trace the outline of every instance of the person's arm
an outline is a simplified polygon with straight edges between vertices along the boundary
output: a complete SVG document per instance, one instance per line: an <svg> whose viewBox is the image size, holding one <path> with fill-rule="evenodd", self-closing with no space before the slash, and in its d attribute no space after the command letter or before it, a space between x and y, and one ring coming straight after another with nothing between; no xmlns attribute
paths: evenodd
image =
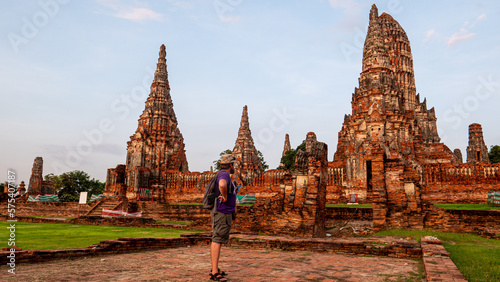
<svg viewBox="0 0 500 282"><path fill-rule="evenodd" d="M221 194L219 197L218 197L221 202L226 202L227 198L227 181L224 179L220 179L219 182L219 190Z"/></svg>

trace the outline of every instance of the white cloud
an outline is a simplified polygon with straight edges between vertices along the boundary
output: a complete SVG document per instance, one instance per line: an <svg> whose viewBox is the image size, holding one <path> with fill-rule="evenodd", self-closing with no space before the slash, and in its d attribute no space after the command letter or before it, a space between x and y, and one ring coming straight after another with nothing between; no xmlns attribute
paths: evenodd
<svg viewBox="0 0 500 282"><path fill-rule="evenodd" d="M116 12L115 17L126 19L134 21L156 20L158 20L157 21L162 19L162 15L147 8L146 8L124 7Z"/></svg>
<svg viewBox="0 0 500 282"><path fill-rule="evenodd" d="M481 15L477 17L476 21L485 20L487 17L488 16L484 13L482 14Z"/></svg>
<svg viewBox="0 0 500 282"><path fill-rule="evenodd" d="M470 40L471 39L477 34L475 33L469 32L463 28L460 31L452 35L448 40L448 46L451 47L456 45L459 43Z"/></svg>
<svg viewBox="0 0 500 282"><path fill-rule="evenodd" d="M480 21L486 20L488 18L487 17L486 13L483 13L469 23L469 21L465 21L463 27L460 31L455 33L449 37L447 43L449 48L450 47L451 47L463 42L467 41L473 38L476 34L476 33L471 32L467 31L473 28L474 28L476 24Z"/></svg>
<svg viewBox="0 0 500 282"><path fill-rule="evenodd" d="M487 15L484 13L483 13L480 15L475 19L471 22L467 21L464 23L464 27L471 28L472 28L480 21L486 20L487 19Z"/></svg>
<svg viewBox="0 0 500 282"><path fill-rule="evenodd" d="M369 9L364 8L370 4L368 2L360 3L355 0L329 0L328 2L332 8L341 10L342 16L338 23L337 28L342 31L349 32L353 32L353 30L358 28L365 27L359 23L363 23L368 17L368 13Z"/></svg>
<svg viewBox="0 0 500 282"><path fill-rule="evenodd" d="M426 34L426 37L424 38L424 42L427 42L434 34L435 36L435 30L433 29L429 30L428 30Z"/></svg>
<svg viewBox="0 0 500 282"><path fill-rule="evenodd" d="M222 22L232 23L236 23L236 22L240 21L240 16L230 15L223 15L225 16L221 16L220 18Z"/></svg>
<svg viewBox="0 0 500 282"><path fill-rule="evenodd" d="M360 12L360 10L366 5L359 3L354 0L329 0L330 5L334 8L340 8L344 9L347 14L356 14Z"/></svg>
<svg viewBox="0 0 500 282"><path fill-rule="evenodd" d="M174 6L178 8L185 9L191 9L193 7L193 3L187 1L173 0L168 0L169 3Z"/></svg>
<svg viewBox="0 0 500 282"><path fill-rule="evenodd" d="M161 21L163 18L162 14L156 12L148 8L142 7L138 7L122 3L122 1L118 0L97 0L97 3L103 6L110 8L113 12L111 15L114 17L121 18L134 21L144 21L148 20ZM138 1L134 3L139 3Z"/></svg>

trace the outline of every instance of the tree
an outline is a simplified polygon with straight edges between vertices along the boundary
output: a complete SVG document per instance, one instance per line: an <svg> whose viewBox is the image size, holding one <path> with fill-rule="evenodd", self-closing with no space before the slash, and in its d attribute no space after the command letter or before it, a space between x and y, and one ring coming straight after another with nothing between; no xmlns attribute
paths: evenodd
<svg viewBox="0 0 500 282"><path fill-rule="evenodd" d="M232 150L228 149L225 149L227 150L221 152L219 155L220 156L217 160L213 161L215 171L219 171L220 169L220 157L224 155L225 154L232 154Z"/></svg>
<svg viewBox="0 0 500 282"><path fill-rule="evenodd" d="M269 166L264 159L262 152L258 151L257 152L259 161L261 162L263 170L265 170L269 168ZM220 158L213 162L215 170L216 171L220 170ZM232 154L232 150L228 149L219 154L219 156L221 156L225 154Z"/></svg>
<svg viewBox="0 0 500 282"><path fill-rule="evenodd" d="M263 153L261 151L257 151L258 154L258 158L261 163L262 167L262 168L264 171L268 169L269 167L269 166L264 159Z"/></svg>
<svg viewBox="0 0 500 282"><path fill-rule="evenodd" d="M490 147L490 151L488 154L489 158L491 163L500 163L500 146L498 145L493 145Z"/></svg>
<svg viewBox="0 0 500 282"><path fill-rule="evenodd" d="M297 151L300 150L305 151L306 147L305 140L295 149L292 149L286 152L284 156L282 156L281 160L281 164L283 164L283 166L279 165L278 169L289 170L293 169L294 168Z"/></svg>
<svg viewBox="0 0 500 282"><path fill-rule="evenodd" d="M67 172L62 174L58 176L51 174L45 176L45 180L49 180L54 182L54 186L58 194L59 200L62 202L71 202L78 201L79 197L79 193L83 192L87 192L91 195L101 194L104 190L104 184L95 179L90 179L90 176L86 172L75 170L76 171Z"/></svg>

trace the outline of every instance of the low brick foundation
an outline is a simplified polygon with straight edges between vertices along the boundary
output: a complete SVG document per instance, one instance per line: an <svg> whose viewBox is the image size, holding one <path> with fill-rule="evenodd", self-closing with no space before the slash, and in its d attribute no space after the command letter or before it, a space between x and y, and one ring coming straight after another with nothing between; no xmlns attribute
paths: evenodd
<svg viewBox="0 0 500 282"><path fill-rule="evenodd" d="M478 234L478 235L489 238L500 238L500 211L494 210L448 210L432 206L425 219L425 227L448 232L458 232Z"/></svg>
<svg viewBox="0 0 500 282"><path fill-rule="evenodd" d="M491 238L498 238L500 234L500 211L492 210L447 210L433 206L429 206L424 219L424 227L443 231L472 233ZM186 228L209 229L211 224L209 212L200 205L178 205L162 204L154 202L139 202L139 210L143 211L143 217L158 220L185 221L194 222L189 226L166 225L170 228ZM19 203L16 207L16 214L19 220L30 222L59 222L55 220L48 220L32 218L21 218L34 215L41 216L75 216L78 207L76 203L46 203L34 202L32 203ZM325 223L328 228L349 221L373 221L373 208L350 207L326 207L325 212ZM263 220L264 216L269 217L275 216L269 208L266 213L262 213L262 209L257 209L253 206L238 206L238 214L233 226L239 231L265 233L265 228L258 229L255 224ZM134 226L154 226L153 222L146 222L120 219L104 220L100 217L84 219L83 216L76 220L74 224L107 225ZM90 209L90 205L80 205L81 216L86 209ZM0 206L0 210L7 210L6 203L2 202ZM263 205L261 202L254 205Z"/></svg>
<svg viewBox="0 0 500 282"><path fill-rule="evenodd" d="M75 202L26 202L16 201L16 216L22 215L27 216L42 216L65 217L77 217L79 212L80 215L84 215L89 209L90 211L91 204L79 204ZM7 201L2 201L0 204L0 211L4 212L8 210L7 208L8 204Z"/></svg>
<svg viewBox="0 0 500 282"><path fill-rule="evenodd" d="M423 255L423 259L426 275L427 281L455 281L459 282L463 281L465 282L467 281L450 258L449 254L443 246L441 241L436 238L428 237L429 236L421 238L421 247Z"/></svg>
<svg viewBox="0 0 500 282"><path fill-rule="evenodd" d="M112 226L139 227L171 228L180 229L195 229L192 226L184 224L175 224L157 223L156 220L149 218L128 218L122 217L110 218L106 218L95 216L84 216L77 218L72 219L56 218L30 217L28 216L19 216L15 219L20 222L39 223L60 223L64 224L87 225ZM10 218L6 217L8 216L0 215L0 220L6 221Z"/></svg>
<svg viewBox="0 0 500 282"><path fill-rule="evenodd" d="M312 239L285 237L258 236L249 234L233 233L228 244L231 247L241 247L251 249L268 249L289 251L294 250L302 250L316 252L331 252L362 255L384 256L400 258L419 258L423 255L419 243L413 240L396 240L392 238L359 238L337 239ZM107 240L85 248L38 250L26 250L16 251L16 263L31 263L63 258L71 258L109 254L114 254L138 251L193 246L191 245L208 245L211 241L211 233L182 234L180 238L131 238L125 237L114 240ZM8 251L0 251L0 263L4 264L8 263Z"/></svg>

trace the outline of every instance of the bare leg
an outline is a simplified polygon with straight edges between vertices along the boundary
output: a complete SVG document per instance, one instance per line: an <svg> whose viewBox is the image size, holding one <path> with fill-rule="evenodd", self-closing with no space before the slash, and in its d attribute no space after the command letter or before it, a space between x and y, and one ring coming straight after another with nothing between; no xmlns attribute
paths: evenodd
<svg viewBox="0 0 500 282"><path fill-rule="evenodd" d="M220 243L212 242L211 245L211 260L212 270L212 274L214 274L218 273L218 265L220 254L221 249L221 245Z"/></svg>

